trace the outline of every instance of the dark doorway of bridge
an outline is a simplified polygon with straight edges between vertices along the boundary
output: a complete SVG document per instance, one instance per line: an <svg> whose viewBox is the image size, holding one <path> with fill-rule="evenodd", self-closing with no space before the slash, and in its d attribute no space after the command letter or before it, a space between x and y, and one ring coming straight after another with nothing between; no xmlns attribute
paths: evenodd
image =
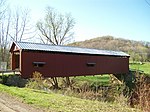
<svg viewBox="0 0 150 112"><path fill-rule="evenodd" d="M19 69L20 61L20 54L15 54L15 69Z"/></svg>

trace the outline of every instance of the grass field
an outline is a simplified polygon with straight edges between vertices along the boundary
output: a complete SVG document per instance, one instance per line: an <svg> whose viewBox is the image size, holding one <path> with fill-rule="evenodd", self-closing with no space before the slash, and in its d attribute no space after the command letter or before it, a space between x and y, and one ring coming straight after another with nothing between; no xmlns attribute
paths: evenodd
<svg viewBox="0 0 150 112"><path fill-rule="evenodd" d="M17 97L24 102L28 104L30 104L34 106L42 108L47 110L47 112L49 111L58 112L108 112L136 112L140 111L132 108L129 108L127 105L123 105L116 103L113 104L109 103L102 102L96 101L87 100L73 97L66 96L61 94L56 94L52 92L48 93L47 93L43 91L36 90L25 88L10 87L0 84L0 91L5 93L5 92L13 96Z"/></svg>
<svg viewBox="0 0 150 112"><path fill-rule="evenodd" d="M82 81L86 81L90 83L91 84L95 85L108 86L110 81L110 76L108 75L96 75L94 76L79 76L74 78L75 80Z"/></svg>
<svg viewBox="0 0 150 112"><path fill-rule="evenodd" d="M133 63L129 65L129 66L131 70L133 69L143 71L145 73L150 75L150 61L149 63L147 62L142 64L138 63Z"/></svg>

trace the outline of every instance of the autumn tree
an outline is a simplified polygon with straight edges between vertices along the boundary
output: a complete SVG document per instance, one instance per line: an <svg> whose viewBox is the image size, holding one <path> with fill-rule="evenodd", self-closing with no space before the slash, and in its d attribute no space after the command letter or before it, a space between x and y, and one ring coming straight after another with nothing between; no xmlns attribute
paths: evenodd
<svg viewBox="0 0 150 112"><path fill-rule="evenodd" d="M47 44L58 45L63 45L67 43L72 40L73 34L72 30L75 24L75 22L71 15L69 14L64 14L64 15L58 12L54 9L50 7L47 7L46 10L46 14L44 20L42 21L37 22L37 26L36 24L38 31L39 29L40 34L39 35L42 42ZM56 77L54 77L53 79L52 77L54 84L54 88L58 88L58 82ZM70 81L69 77L66 77L66 82L68 86L70 85Z"/></svg>

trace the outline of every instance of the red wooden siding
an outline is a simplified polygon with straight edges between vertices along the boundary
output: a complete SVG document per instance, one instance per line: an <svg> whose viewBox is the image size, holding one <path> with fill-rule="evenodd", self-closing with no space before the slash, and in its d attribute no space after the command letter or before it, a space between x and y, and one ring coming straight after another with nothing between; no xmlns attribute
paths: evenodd
<svg viewBox="0 0 150 112"><path fill-rule="evenodd" d="M47 77L51 77L58 76L56 77L74 76L93 75L104 74L108 74L106 73L113 74L117 74L128 73L129 69L129 57L122 57L108 56L92 55L84 54L86 55L74 54L64 54L45 52L39 52L33 51L35 52L29 51L22 51L20 55L21 57L21 67L20 65L22 77L27 78L31 77L31 76L35 70L43 74L43 76ZM35 67L33 66L33 62L45 62L45 65L42 67ZM91 67L87 66L87 63L95 63L95 66Z"/></svg>

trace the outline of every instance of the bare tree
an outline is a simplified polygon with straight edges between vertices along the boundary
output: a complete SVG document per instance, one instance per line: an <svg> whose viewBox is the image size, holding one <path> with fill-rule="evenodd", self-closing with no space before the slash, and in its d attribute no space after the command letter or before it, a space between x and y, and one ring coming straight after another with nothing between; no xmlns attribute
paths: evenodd
<svg viewBox="0 0 150 112"><path fill-rule="evenodd" d="M18 8L14 11L16 12L13 14L12 21L13 19L12 23L13 31L9 34L11 38L15 41L22 41L24 39L29 39L30 37L34 37L35 30L34 32L32 25L30 23L30 10L28 9L24 9ZM31 36L27 38L25 38L26 34L27 36Z"/></svg>
<svg viewBox="0 0 150 112"><path fill-rule="evenodd" d="M10 15L6 15L6 13L5 0L0 0L0 61L7 61L7 56L8 58L7 54L9 54L7 52L8 38L9 35L8 34L10 26Z"/></svg>
<svg viewBox="0 0 150 112"><path fill-rule="evenodd" d="M31 35L31 33L33 33L31 29L31 27L29 23L30 22L29 19L30 21L29 14L29 10L23 10L21 9L17 10L16 8L15 14L12 9L11 11L8 7L3 14L3 15L0 20L0 61L4 61L9 62L9 52L8 48L10 44L11 39L12 40L17 41L22 41L27 34L28 35L32 36ZM25 38L25 39L29 39L27 38Z"/></svg>
<svg viewBox="0 0 150 112"><path fill-rule="evenodd" d="M63 15L58 12L52 8L51 7L47 7L46 10L46 15L44 19L44 21L40 22L42 21L37 22L37 27L40 32L40 37L43 43L45 43L55 45L62 45L67 43L72 40L73 34L72 29L73 29L75 22L71 15L69 14L67 14ZM58 88L58 82L56 77L54 77L53 79L52 77L54 84L54 88ZM66 82L69 87L70 85L70 81L69 77L66 77Z"/></svg>
<svg viewBox="0 0 150 112"><path fill-rule="evenodd" d="M73 35L73 32L71 32L73 28L75 23L73 18L72 18L70 14L67 14L63 15L58 12L52 8L51 7L47 7L46 10L46 15L44 21L40 22L42 21L37 22L37 27L40 32L40 36L43 43L47 43L55 45L62 45L68 42L72 39Z"/></svg>
<svg viewBox="0 0 150 112"><path fill-rule="evenodd" d="M0 21L1 19L2 18L6 8L5 7L5 2L7 1L3 0L0 0Z"/></svg>

